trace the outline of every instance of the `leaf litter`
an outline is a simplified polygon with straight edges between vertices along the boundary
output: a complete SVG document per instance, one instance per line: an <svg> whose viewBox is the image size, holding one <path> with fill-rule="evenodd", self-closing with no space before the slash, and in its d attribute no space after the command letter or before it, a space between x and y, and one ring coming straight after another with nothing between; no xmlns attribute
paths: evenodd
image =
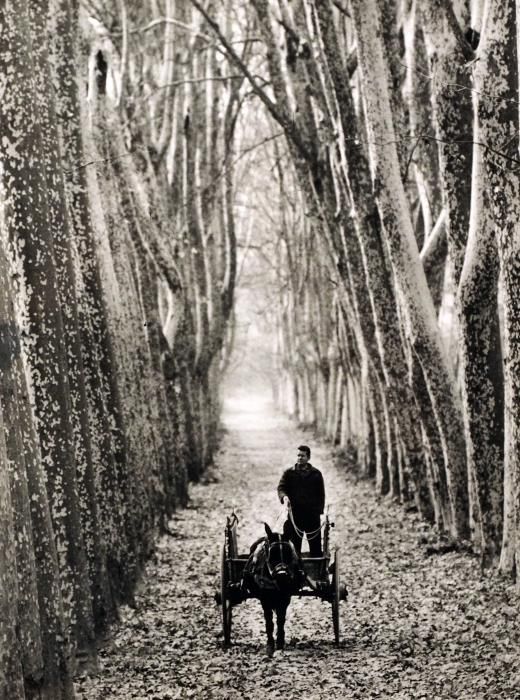
<svg viewBox="0 0 520 700"><path fill-rule="evenodd" d="M422 700L520 700L520 628L517 592L513 584L493 571L481 571L478 560L467 553L440 549L438 554L432 553L433 532L414 514L375 493L371 482L362 480L315 437L261 406L241 408L227 416L221 448L214 466L201 482L191 486L189 507L177 513L169 524L171 534L161 537L136 594L136 608L122 607L121 620L99 651L99 672L75 679L77 700L294 700L379 699ZM342 641L337 648L333 642L331 605L314 598L294 598L287 612L285 651L266 657L263 615L258 601L248 601L233 609L232 647L224 649L219 610L214 597L219 586L220 556L226 517L234 507L239 517L239 551L248 552L250 543L263 533L263 521L279 526L280 507L275 492L282 470L293 462L297 445L303 442L313 447L312 461L324 474L330 511L335 522L331 544L341 549L341 576L350 594L341 605Z"/></svg>

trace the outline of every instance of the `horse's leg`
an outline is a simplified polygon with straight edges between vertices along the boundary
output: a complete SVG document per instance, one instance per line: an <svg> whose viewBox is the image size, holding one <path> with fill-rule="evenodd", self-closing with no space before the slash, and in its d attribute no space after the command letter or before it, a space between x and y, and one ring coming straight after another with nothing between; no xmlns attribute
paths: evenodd
<svg viewBox="0 0 520 700"><path fill-rule="evenodd" d="M273 609L266 600L261 600L264 616L266 629L267 639L267 653L270 657L273 655L275 646L274 643L274 634Z"/></svg>
<svg viewBox="0 0 520 700"><path fill-rule="evenodd" d="M286 613L290 600L290 598L279 602L276 608L277 623L276 650L283 650L285 645L285 633L284 629L286 617Z"/></svg>

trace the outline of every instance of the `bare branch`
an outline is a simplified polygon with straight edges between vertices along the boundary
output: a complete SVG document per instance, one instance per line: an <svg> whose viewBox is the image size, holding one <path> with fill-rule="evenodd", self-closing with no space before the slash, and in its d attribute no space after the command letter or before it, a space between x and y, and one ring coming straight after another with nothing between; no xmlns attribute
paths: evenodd
<svg viewBox="0 0 520 700"><path fill-rule="evenodd" d="M302 141L300 136L294 126L294 123L283 114L276 103L272 101L262 88L258 85L248 68L233 48L222 32L218 24L206 11L198 0L189 0L203 16L218 37L228 56L233 62L243 73L252 87L254 92L264 104L271 115L283 128L288 138L290 138L298 149L303 157L307 159L307 149Z"/></svg>
<svg viewBox="0 0 520 700"><path fill-rule="evenodd" d="M440 213L434 226L428 235L420 252L420 258L423 263L423 265L435 248L437 243L440 239L443 232L445 232L446 209L444 207Z"/></svg>
<svg viewBox="0 0 520 700"><path fill-rule="evenodd" d="M131 30L130 33L133 34L145 32L163 24L172 24L193 34L206 40L211 41L211 37L210 36L199 31L194 27L175 19L166 17L161 17L151 22L145 26Z"/></svg>
<svg viewBox="0 0 520 700"><path fill-rule="evenodd" d="M455 88L459 91L469 91L482 98L489 100L495 99L501 102L510 102L520 107L520 101L513 98L508 98L501 95L491 95L487 92L480 91L474 88L459 83L447 81L441 84L445 87L451 87ZM400 65L404 66L408 70L422 77L430 82L435 81L435 75L410 67L406 62L399 61Z"/></svg>
<svg viewBox="0 0 520 700"><path fill-rule="evenodd" d="M253 229L253 225L254 219L251 217L247 233L245 246L237 245L238 248L244 248L244 250L239 268L237 272L236 278L236 282L237 286L242 278L244 267L249 250L258 247L251 244Z"/></svg>
<svg viewBox="0 0 520 700"><path fill-rule="evenodd" d="M452 0L441 0L441 4L444 8L449 25L460 47L464 57L468 61L475 60L475 54L472 48L466 39L454 12Z"/></svg>
<svg viewBox="0 0 520 700"><path fill-rule="evenodd" d="M356 70L358 66L358 60L357 49L352 49L349 53L347 57L347 67L348 77L351 78Z"/></svg>
<svg viewBox="0 0 520 700"><path fill-rule="evenodd" d="M424 128L416 138L412 148L409 155L406 165L404 174L402 178L405 185L408 181L408 176L409 168L411 164L415 151L417 147L420 142L424 132Z"/></svg>
<svg viewBox="0 0 520 700"><path fill-rule="evenodd" d="M203 16L206 21L211 27L219 39L222 45L225 49L228 55L246 77L257 95L262 101L277 121L279 120L275 103L273 102L257 84L252 74L235 51L222 32L217 22L210 17L210 16L197 0L190 0L194 6Z"/></svg>
<svg viewBox="0 0 520 700"><path fill-rule="evenodd" d="M72 168L68 169L64 169L64 173L70 173L76 170L79 170L87 167L91 165L95 165L103 163L114 162L126 157L131 157L137 152L146 150L146 146L143 146L136 148L131 152L123 153L111 158L97 159L85 162L78 165Z"/></svg>
<svg viewBox="0 0 520 700"><path fill-rule="evenodd" d="M125 0L119 0L119 4L121 17L122 33L121 64L121 72L120 81L121 85L120 92L118 99L118 107L121 112L123 111L124 98L129 56L128 51L128 15Z"/></svg>
<svg viewBox="0 0 520 700"><path fill-rule="evenodd" d="M145 100L153 94L162 90L164 90L179 87L186 84L196 84L206 82L224 82L228 80L243 79L243 74L232 74L234 75L220 76L210 76L187 78L171 82L157 86L147 94L142 96L139 100Z"/></svg>
<svg viewBox="0 0 520 700"><path fill-rule="evenodd" d="M423 138L447 145L456 144L470 144L479 146L504 159L520 167L520 160L509 155L495 148L484 142L474 141L470 139L466 140L453 140L449 141L441 139L428 135L424 135Z"/></svg>
<svg viewBox="0 0 520 700"><path fill-rule="evenodd" d="M351 16L347 10L343 7L339 0L332 0L333 5L344 15L349 18L351 18Z"/></svg>

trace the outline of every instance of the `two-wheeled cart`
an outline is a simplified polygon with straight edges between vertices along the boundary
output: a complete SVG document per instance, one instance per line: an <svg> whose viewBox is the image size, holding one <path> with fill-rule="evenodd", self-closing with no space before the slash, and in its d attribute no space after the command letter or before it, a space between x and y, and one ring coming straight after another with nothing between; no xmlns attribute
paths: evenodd
<svg viewBox="0 0 520 700"><path fill-rule="evenodd" d="M316 597L331 604L334 639L337 645L340 641L340 602L347 599L347 590L345 584L340 581L340 565L339 548L330 549L330 530L334 525L326 515L323 527L323 557L301 557L305 578L304 583L294 595L298 597ZM234 513L226 519L224 542L221 551L221 564L220 589L216 597L221 607L224 644L228 646L231 642L232 618L233 608L251 596L238 594L245 567L250 557L250 553L242 554L238 553L237 538L238 517Z"/></svg>

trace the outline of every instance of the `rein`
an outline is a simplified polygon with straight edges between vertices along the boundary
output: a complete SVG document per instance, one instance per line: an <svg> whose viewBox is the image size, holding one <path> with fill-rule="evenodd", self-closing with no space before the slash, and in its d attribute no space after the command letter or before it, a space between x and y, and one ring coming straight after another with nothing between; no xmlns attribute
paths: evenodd
<svg viewBox="0 0 520 700"><path fill-rule="evenodd" d="M286 572L288 576L291 574L290 570L291 564L296 560L294 559L295 553L294 546L288 540L283 540L281 535L278 534L278 540L274 542L266 542L266 558L265 560L267 568L275 586L279 588L276 579L276 573L281 568ZM271 550L274 547L278 547L278 553L281 560L273 567L270 560ZM288 547L291 554L290 559L286 562L284 555L284 548Z"/></svg>
<svg viewBox="0 0 520 700"><path fill-rule="evenodd" d="M317 537L318 537L321 532L321 530L325 527L325 523L321 524L320 527L312 531L308 532L299 528L295 523L291 508L289 508L288 511L289 518L297 535L303 538L304 535L306 535L308 541Z"/></svg>

